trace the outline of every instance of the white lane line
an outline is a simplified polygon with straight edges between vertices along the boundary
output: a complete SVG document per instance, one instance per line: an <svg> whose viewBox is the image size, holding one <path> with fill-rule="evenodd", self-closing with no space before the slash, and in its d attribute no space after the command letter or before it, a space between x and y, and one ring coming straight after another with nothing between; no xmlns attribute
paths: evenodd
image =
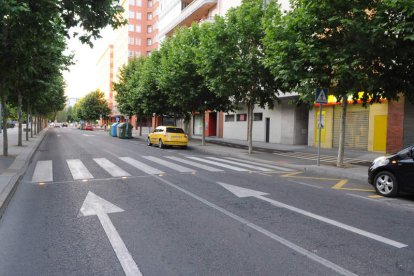
<svg viewBox="0 0 414 276"><path fill-rule="evenodd" d="M72 175L73 179L76 180L85 179L89 179L94 178L92 175L84 165L82 161L78 159L70 159L66 160Z"/></svg>
<svg viewBox="0 0 414 276"><path fill-rule="evenodd" d="M267 172L272 171L271 169L257 166L255 165L247 164L239 162L228 160L221 158L212 157L208 157L206 158L214 160L231 164L236 165L242 167L244 167L261 171Z"/></svg>
<svg viewBox="0 0 414 276"><path fill-rule="evenodd" d="M228 164L224 164L210 160L206 160L201 158L195 157L186 157L188 158L202 162L214 165L221 167L223 167L231 170L243 172L248 171L247 169L242 168L229 165Z"/></svg>
<svg viewBox="0 0 414 276"><path fill-rule="evenodd" d="M101 167L111 175L111 176L116 177L130 176L130 174L125 171L105 158L94 158L93 160Z"/></svg>
<svg viewBox="0 0 414 276"><path fill-rule="evenodd" d="M32 182L52 182L53 180L53 173L52 160L47 160L45 161L37 161L37 163L32 178Z"/></svg>
<svg viewBox="0 0 414 276"><path fill-rule="evenodd" d="M162 174L165 173L157 169L147 165L139 161L129 157L119 157L119 159L140 170L148 174Z"/></svg>
<svg viewBox="0 0 414 276"><path fill-rule="evenodd" d="M347 193L346 195L348 196L352 196L353 197L367 200L378 203L378 202L382 202L376 199L373 199L366 197L354 194Z"/></svg>
<svg viewBox="0 0 414 276"><path fill-rule="evenodd" d="M189 165L205 170L212 172L221 172L224 170L219 169L209 166L202 164L197 163L192 161L177 157L173 156L165 156L166 158L179 162Z"/></svg>
<svg viewBox="0 0 414 276"><path fill-rule="evenodd" d="M274 165L267 164L263 163L260 163L260 166L268 168L270 168L282 171L292 172L295 170L291 169L282 167ZM226 159L234 160L235 161L239 161L245 163L256 165L259 164L256 162L249 161L245 160L241 160L236 158L229 157L226 157Z"/></svg>
<svg viewBox="0 0 414 276"><path fill-rule="evenodd" d="M300 254L324 266L325 267L334 271L341 275L351 276L355 276L357 275L348 270L332 262L317 255L312 252L305 249L257 225L237 215L230 212L225 209L198 196L184 189L161 177L155 176L158 180L173 188L174 188L195 199L210 207L223 214L237 221L246 227L253 229L262 234L266 236Z"/></svg>
<svg viewBox="0 0 414 276"><path fill-rule="evenodd" d="M188 173L194 172L195 170L175 164L171 162L164 160L163 159L151 156L141 156L144 158L151 161L156 163L167 167L171 169L179 172Z"/></svg>
<svg viewBox="0 0 414 276"><path fill-rule="evenodd" d="M408 245L398 242L376 234L354 227L322 216L286 204L267 198L263 196L256 196L256 197L269 203L277 207L286 209L303 215L326 223L360 235L398 248L403 248L408 246Z"/></svg>

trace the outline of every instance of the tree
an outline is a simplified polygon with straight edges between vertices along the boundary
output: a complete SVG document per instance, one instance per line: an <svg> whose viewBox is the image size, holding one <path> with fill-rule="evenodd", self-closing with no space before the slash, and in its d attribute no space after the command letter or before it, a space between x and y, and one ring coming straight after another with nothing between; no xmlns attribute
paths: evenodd
<svg viewBox="0 0 414 276"><path fill-rule="evenodd" d="M264 36L264 32L261 23L261 19L264 15L263 0L243 0L241 6L229 11L225 18L215 16L215 22L206 31L202 33L200 38L201 42L198 61L200 66L200 73L206 78L209 88L222 96L226 96L233 100L236 105L242 104L247 106L248 112L248 142L249 148L248 153L252 152L252 142L253 112L255 104L263 108L267 106L272 109L277 98L278 90L278 85L270 71L263 64L264 54L262 40Z"/></svg>
<svg viewBox="0 0 414 276"><path fill-rule="evenodd" d="M350 1L332 0L313 1L303 0L292 1L293 10L284 16L280 13L279 8L274 2L270 4L265 22L266 34L264 41L266 55L265 62L275 76L277 80L283 83L284 89L296 91L300 93L304 99L312 101L316 88L329 88L329 92L342 102L342 114L337 166L342 166L344 149L346 113L349 96L355 101L362 100L364 104L377 102L384 98L391 100L398 100L398 93L408 91L405 80L411 83L412 92L412 79L397 77L398 73L403 67L397 63L405 64L399 57L396 35L389 35L394 32L383 23L391 19L388 10L390 3L399 1L352 0ZM399 16L404 15L404 11L400 11ZM362 91L364 96L359 97Z"/></svg>
<svg viewBox="0 0 414 276"><path fill-rule="evenodd" d="M183 28L178 30L173 37L163 44L163 48L165 53L162 57L161 62L159 79L160 87L168 96L168 102L174 109L189 114L196 111L202 114L203 122L202 145L205 145L205 136L204 115L207 110L227 111L231 108L232 104L227 95L220 95L215 93L210 89L204 76L199 73L199 69L196 60L196 50L200 45L200 34L206 28L197 24L193 24L191 28Z"/></svg>
<svg viewBox="0 0 414 276"><path fill-rule="evenodd" d="M104 93L99 90L91 92L84 97L78 102L79 104L77 107L77 116L82 120L89 121L93 121L97 120L102 116L106 116L110 115L111 110L109 109L107 101L106 101Z"/></svg>

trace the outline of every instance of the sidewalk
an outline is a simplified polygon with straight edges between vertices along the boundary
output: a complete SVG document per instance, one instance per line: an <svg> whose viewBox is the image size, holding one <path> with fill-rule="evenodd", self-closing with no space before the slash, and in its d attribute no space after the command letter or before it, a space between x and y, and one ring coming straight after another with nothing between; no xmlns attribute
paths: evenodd
<svg viewBox="0 0 414 276"><path fill-rule="evenodd" d="M0 218L3 213L7 205L17 186L16 185L26 170L31 160L34 153L37 149L46 134L47 128L31 138L29 132L29 141L26 141L25 131L23 134L23 147L17 147L18 139L18 126L14 128L8 129L8 150L9 156L6 157L2 155L3 151L3 133L0 134Z"/></svg>
<svg viewBox="0 0 414 276"><path fill-rule="evenodd" d="M270 143L260 142L253 142L254 152L249 155L244 147L247 147L247 141L220 138L206 137L206 146L201 146L201 137L194 136L190 139L189 146L190 149L208 154L212 154L222 156L231 156L236 158L273 164L277 161L277 157L271 152L275 151L290 152L317 153L317 148L310 147L306 145L290 145ZM305 172L336 178L344 178L353 180L366 182L368 175L368 167L360 165L348 164L344 168L339 168L335 166L323 165L317 166L315 160L315 164L311 165L295 164L294 162L281 164L277 162L277 165L286 167ZM365 160L364 165L367 165L379 156L385 155L384 154L364 151L349 150L345 150L344 157ZM321 149L321 155L337 156L337 149ZM144 134L140 137L138 131L134 130L132 136L145 142L148 135ZM263 149L268 151L259 151Z"/></svg>

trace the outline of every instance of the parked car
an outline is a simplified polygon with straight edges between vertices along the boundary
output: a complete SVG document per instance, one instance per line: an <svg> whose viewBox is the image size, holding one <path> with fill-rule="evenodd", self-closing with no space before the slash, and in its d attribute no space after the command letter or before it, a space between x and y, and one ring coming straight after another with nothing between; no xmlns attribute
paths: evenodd
<svg viewBox="0 0 414 276"><path fill-rule="evenodd" d="M375 159L369 168L368 175L368 182L373 185L378 194L387 197L395 197L401 192L405 192L414 193L414 145L405 148L397 153L387 156L383 156Z"/></svg>
<svg viewBox="0 0 414 276"><path fill-rule="evenodd" d="M15 126L15 122L13 121L7 121L6 127L9 128L14 128ZM1 128L4 129L3 123L2 125L1 123Z"/></svg>
<svg viewBox="0 0 414 276"><path fill-rule="evenodd" d="M68 127L68 123L67 122L63 122L62 125L62 127Z"/></svg>
<svg viewBox="0 0 414 276"><path fill-rule="evenodd" d="M188 144L188 137L185 133L183 129L173 126L158 126L154 131L148 134L147 143L148 146L155 144L159 146L159 148L163 148L167 146L178 146L186 148Z"/></svg>
<svg viewBox="0 0 414 276"><path fill-rule="evenodd" d="M94 131L93 130L93 126L89 124L87 125L85 125L84 130Z"/></svg>
<svg viewBox="0 0 414 276"><path fill-rule="evenodd" d="M59 123L55 123L54 126L56 128L60 128L61 126L61 124Z"/></svg>

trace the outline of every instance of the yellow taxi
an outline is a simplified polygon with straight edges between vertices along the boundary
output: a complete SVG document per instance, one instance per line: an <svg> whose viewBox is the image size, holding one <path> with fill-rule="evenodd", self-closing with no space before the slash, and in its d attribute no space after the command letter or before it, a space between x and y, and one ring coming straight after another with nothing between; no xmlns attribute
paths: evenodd
<svg viewBox="0 0 414 276"><path fill-rule="evenodd" d="M178 146L186 148L188 144L188 137L185 133L183 129L178 127L172 126L158 126L152 132L148 134L147 143L148 146L154 145L158 145L159 148L164 148L167 146Z"/></svg>

